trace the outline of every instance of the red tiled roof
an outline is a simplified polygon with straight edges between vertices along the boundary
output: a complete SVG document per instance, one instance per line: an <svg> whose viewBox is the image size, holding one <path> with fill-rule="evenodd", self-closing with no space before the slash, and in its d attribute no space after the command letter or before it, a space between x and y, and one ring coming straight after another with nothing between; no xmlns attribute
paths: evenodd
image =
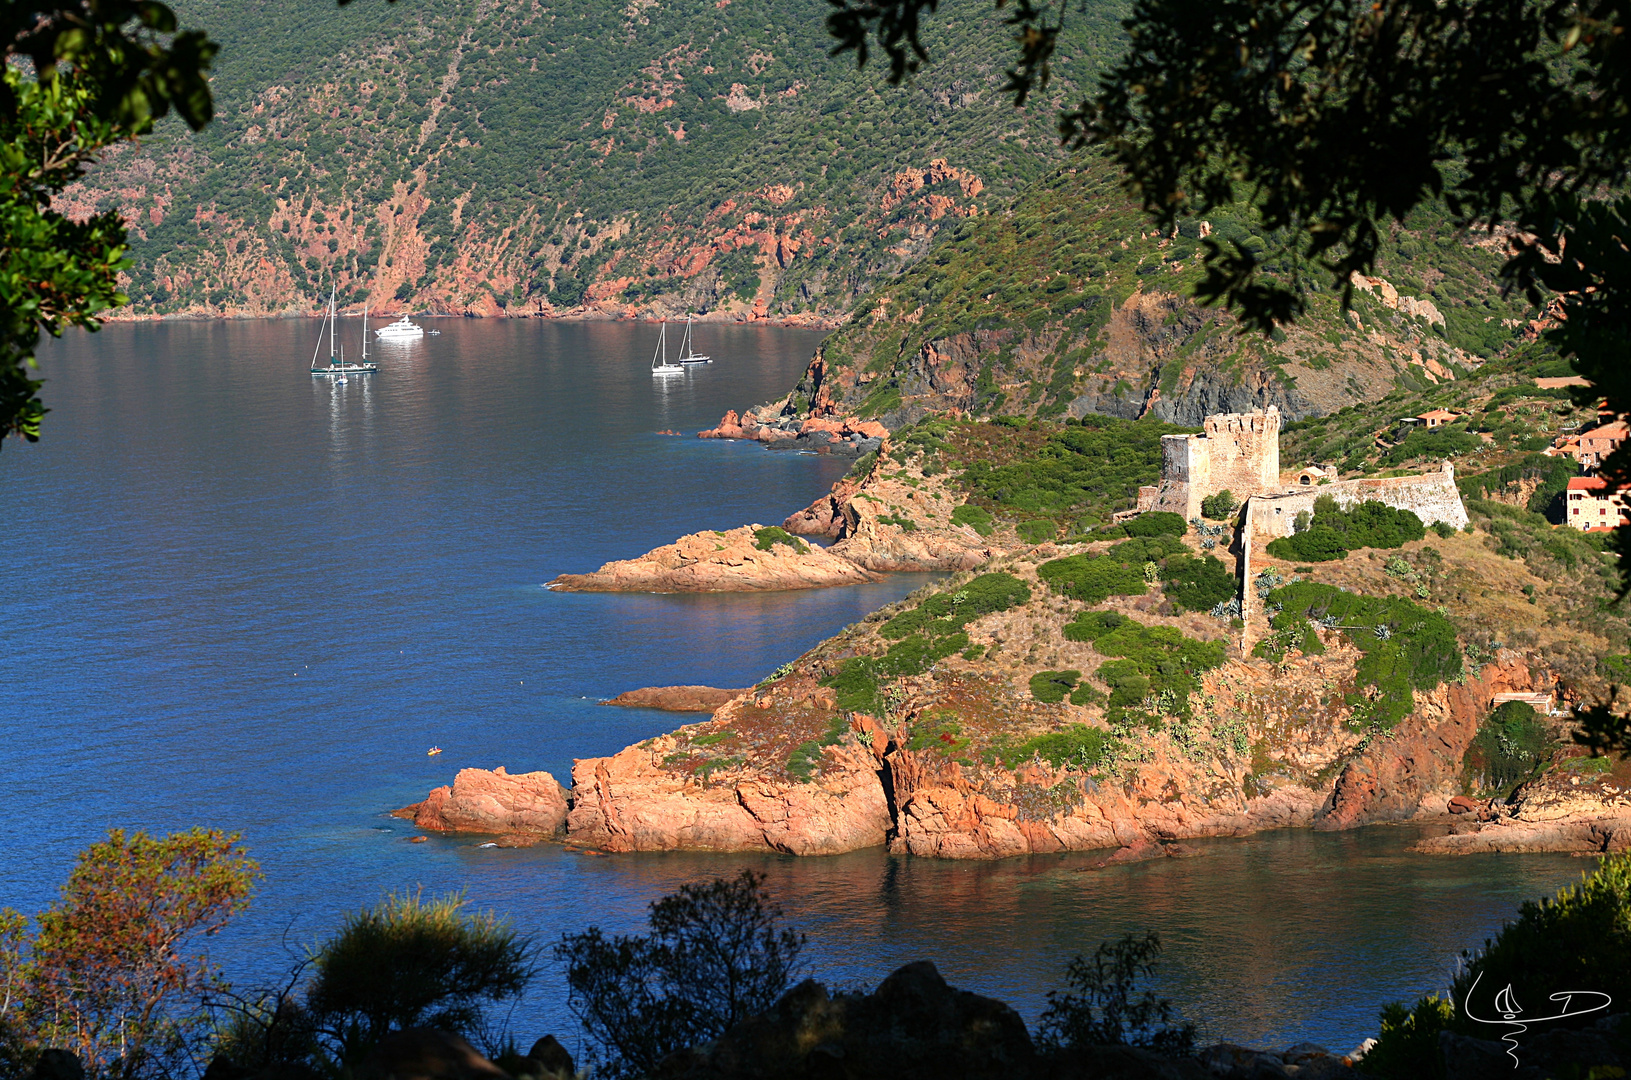
<svg viewBox="0 0 1631 1080"><path fill-rule="evenodd" d="M1571 477L1567 485L1568 490L1594 490L1606 487L1606 481L1600 477L1591 476Z"/></svg>
<svg viewBox="0 0 1631 1080"><path fill-rule="evenodd" d="M1623 440L1627 438L1628 432L1627 423L1620 421L1615 421L1581 433L1579 438L1584 439L1594 438L1599 439L1614 439Z"/></svg>
<svg viewBox="0 0 1631 1080"><path fill-rule="evenodd" d="M1417 418L1424 420L1436 419L1444 421L1456 419L1458 414L1442 409L1435 409L1422 414Z"/></svg>

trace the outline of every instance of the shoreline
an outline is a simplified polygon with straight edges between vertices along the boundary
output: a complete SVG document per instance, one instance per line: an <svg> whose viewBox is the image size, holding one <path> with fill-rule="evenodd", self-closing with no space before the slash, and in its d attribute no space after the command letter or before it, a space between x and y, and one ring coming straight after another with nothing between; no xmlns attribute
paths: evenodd
<svg viewBox="0 0 1631 1080"><path fill-rule="evenodd" d="M504 319L583 323L657 323L680 316L642 315L628 312L574 311L566 313L458 311L416 312L411 309L387 307L369 310L369 315L381 318L399 317L405 314L417 319ZM326 318L326 311L285 310L267 313L208 312L136 313L121 309L98 316L103 325L141 323L321 319ZM800 329L831 332L847 324L847 316L802 313L780 316L756 316L754 312L736 313L709 312L692 316L695 324L757 326L781 329ZM362 310L340 310L340 318L361 318Z"/></svg>

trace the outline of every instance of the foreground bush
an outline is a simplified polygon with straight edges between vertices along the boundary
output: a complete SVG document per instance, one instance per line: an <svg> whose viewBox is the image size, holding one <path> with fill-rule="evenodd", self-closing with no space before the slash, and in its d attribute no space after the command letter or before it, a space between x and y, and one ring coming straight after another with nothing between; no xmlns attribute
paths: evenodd
<svg viewBox="0 0 1631 1080"><path fill-rule="evenodd" d="M597 1045L605 1076L630 1077L649 1074L668 1053L716 1038L734 1024L768 1010L789 985L805 940L802 934L777 927L782 913L762 893L764 877L747 870L734 880L684 886L676 893L650 905L650 936L606 936L595 926L583 933L563 935L554 956L567 966L569 1004Z"/></svg>
<svg viewBox="0 0 1631 1080"><path fill-rule="evenodd" d="M1575 886L1561 888L1555 898L1524 902L1516 921L1508 923L1480 952L1463 954L1463 968L1452 985L1452 999L1461 1010L1476 983L1472 1010L1491 1016L1495 1011L1492 1001L1501 989L1511 984L1520 1004L1529 1002L1533 1014L1557 992L1590 990L1610 995L1616 1006L1631 999L1631 851L1605 856L1596 869ZM1478 1025L1459 1016L1456 1027L1475 1035ZM1593 1024L1603 1013L1586 1013L1576 1023Z"/></svg>
<svg viewBox="0 0 1631 1080"><path fill-rule="evenodd" d="M1153 975L1161 947L1158 935L1152 932L1139 937L1129 934L1118 941L1102 943L1091 956L1077 955L1067 967L1066 989L1049 991L1038 1034L1039 1044L1048 1049L1092 1045L1129 1045L1152 1049L1176 1056L1187 1055L1194 1050L1195 1028L1192 1023L1174 1021L1171 1002L1149 992L1135 993L1139 980Z"/></svg>
<svg viewBox="0 0 1631 1080"><path fill-rule="evenodd" d="M1510 795L1519 784L1537 775L1548 757L1552 746L1547 728L1532 706L1522 702L1506 702L1499 706L1483 721L1463 760L1463 773L1469 784L1484 793L1503 796Z"/></svg>

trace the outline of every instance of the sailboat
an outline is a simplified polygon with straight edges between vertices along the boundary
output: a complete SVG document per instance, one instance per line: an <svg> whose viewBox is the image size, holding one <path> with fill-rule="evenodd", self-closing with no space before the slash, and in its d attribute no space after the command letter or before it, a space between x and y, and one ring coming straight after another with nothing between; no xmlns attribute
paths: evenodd
<svg viewBox="0 0 1631 1080"><path fill-rule="evenodd" d="M692 341L692 317L688 312L685 334L681 350L677 362L681 365L712 363L710 356L694 352Z"/></svg>
<svg viewBox="0 0 1631 1080"><path fill-rule="evenodd" d="M365 329L364 359L361 363L348 364L343 361L343 352L337 361L336 356L337 313L336 296L336 287L331 287L331 298L326 321L331 350L329 364L325 367L318 367L316 361L320 351L323 333L320 328L319 338L310 367L310 374L315 377L336 377L343 382L348 374L357 374L377 372L378 366L366 360L366 324Z"/></svg>
<svg viewBox="0 0 1631 1080"><path fill-rule="evenodd" d="M663 375L679 374L686 370L682 365L669 363L666 353L666 319L661 324L659 342L651 366L651 371L654 376Z"/></svg>

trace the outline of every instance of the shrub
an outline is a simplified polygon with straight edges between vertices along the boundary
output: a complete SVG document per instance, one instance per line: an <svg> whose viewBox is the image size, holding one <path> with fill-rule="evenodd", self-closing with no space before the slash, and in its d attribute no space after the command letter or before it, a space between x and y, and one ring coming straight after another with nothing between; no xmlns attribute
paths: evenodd
<svg viewBox="0 0 1631 1080"><path fill-rule="evenodd" d="M1454 628L1445 617L1400 597L1369 597L1332 586L1303 581L1282 586L1269 593L1267 599L1282 608L1271 620L1271 626L1282 633L1261 642L1253 654L1279 660L1290 643L1285 634L1303 633L1307 620L1341 627L1343 635L1364 654L1356 666L1356 689L1346 698L1355 711L1354 725L1390 729L1414 710L1413 689L1427 690L1460 677L1464 661Z"/></svg>
<svg viewBox="0 0 1631 1080"><path fill-rule="evenodd" d="M1148 591L1141 568L1109 556L1075 555L1045 563L1038 567L1038 575L1056 593L1091 604L1101 603L1111 595L1142 595Z"/></svg>
<svg viewBox="0 0 1631 1080"><path fill-rule="evenodd" d="M1168 512L1146 512L1131 519L1120 526L1128 537L1150 537L1163 536L1182 537L1188 532L1188 525L1180 514Z"/></svg>
<svg viewBox="0 0 1631 1080"><path fill-rule="evenodd" d="M390 1031L428 1026L469 1033L479 1024L486 1004L519 997L532 976L530 945L494 914L466 914L462 895L451 895L426 902L417 894L391 896L373 908L349 915L336 935L318 950L313 959L315 975L307 996L307 1006L317 1026L339 1044L342 1060L352 1060Z"/></svg>
<svg viewBox="0 0 1631 1080"><path fill-rule="evenodd" d="M1079 955L1069 963L1066 973L1066 989L1049 991L1037 1038L1046 1049L1099 1045L1132 1045L1176 1056L1188 1055L1194 1048L1195 1029L1192 1023L1174 1023L1171 1002L1147 991L1135 996L1140 979L1152 976L1161 947L1158 935L1151 931L1141 938L1130 934L1116 942L1103 942L1091 957Z"/></svg>
<svg viewBox="0 0 1631 1080"><path fill-rule="evenodd" d="M1537 775L1550 754L1552 743L1545 725L1530 705L1523 702L1506 702L1495 708L1482 723L1463 759L1463 774L1470 785L1480 781L1479 788L1490 794L1508 795L1521 783Z"/></svg>
<svg viewBox="0 0 1631 1080"><path fill-rule="evenodd" d="M1515 922L1509 922L1479 953L1463 953L1463 968L1452 984L1452 999L1462 1008L1455 1027L1467 1031L1483 1026L1466 1018L1469 995L1473 1013L1494 1014L1493 999L1502 988L1511 985L1520 1002L1547 1003L1552 994L1589 990L1609 995L1615 1003L1631 1000L1631 851L1605 856L1596 868L1577 885L1560 889L1555 898L1524 902ZM1581 1013L1575 1023L1589 1026L1604 1013Z"/></svg>
<svg viewBox="0 0 1631 1080"><path fill-rule="evenodd" d="M1016 745L999 747L994 755L1006 765L1013 767L1037 757L1057 767L1073 766L1086 771L1099 763L1113 738L1104 729L1077 723L1060 730L1037 736Z"/></svg>
<svg viewBox="0 0 1631 1080"><path fill-rule="evenodd" d="M1462 429L1453 427L1442 427L1431 430L1418 428L1412 431L1397 445L1387 452L1384 459L1388 464L1397 465L1411 459L1424 457L1443 458L1469 453L1482 445L1478 437Z"/></svg>
<svg viewBox="0 0 1631 1080"><path fill-rule="evenodd" d="M1058 671L1040 671L1029 679L1029 685L1032 695L1036 700L1051 704L1061 703L1069 693L1075 689L1080 680L1081 672L1076 670Z"/></svg>
<svg viewBox="0 0 1631 1080"><path fill-rule="evenodd" d="M1175 715L1189 716L1189 696L1198 686L1199 675L1222 664L1227 651L1221 641L1206 642L1188 638L1176 629L1163 626L1148 627L1114 612L1091 611L1082 613L1063 629L1067 640L1091 642L1099 653L1116 658L1103 664L1094 674L1112 690L1108 705L1114 710L1139 706L1148 695L1165 699Z"/></svg>
<svg viewBox="0 0 1631 1080"><path fill-rule="evenodd" d="M1238 500L1228 488L1202 499L1201 510L1202 516L1210 520L1221 521L1229 519L1238 508L1240 504Z"/></svg>
<svg viewBox="0 0 1631 1080"><path fill-rule="evenodd" d="M779 527L772 526L754 529L755 549L768 552L777 544L789 546L798 554L806 554L809 549L807 544Z"/></svg>
<svg viewBox="0 0 1631 1080"><path fill-rule="evenodd" d="M786 767L789 776L801 783L811 782L813 771L820 761L823 748L837 744L842 737L845 726L843 719L835 718L820 738L806 741L798 745L790 754Z"/></svg>
<svg viewBox="0 0 1631 1080"><path fill-rule="evenodd" d="M650 936L606 936L597 928L564 936L555 949L556 959L566 965L570 1006L596 1045L592 1051L605 1067L595 1075L630 1077L650 1074L670 1052L714 1039L736 1023L769 1010L791 981L805 942L801 934L778 926L783 913L762 894L763 876L747 870L733 880L686 886L650 906Z"/></svg>
<svg viewBox="0 0 1631 1080"><path fill-rule="evenodd" d="M1411 511L1393 508L1375 500L1368 500L1346 511L1341 510L1330 496L1322 496L1315 501L1315 510L1310 529L1269 542L1267 550L1276 557L1301 561L1326 561L1344 557L1348 551L1364 548L1396 548L1407 542L1423 539L1425 530L1419 517Z"/></svg>
<svg viewBox="0 0 1631 1080"><path fill-rule="evenodd" d="M1204 555L1199 558L1175 557L1168 559L1161 574L1165 594L1176 606L1193 611L1206 611L1236 595L1237 585L1233 574L1214 556Z"/></svg>
<svg viewBox="0 0 1631 1080"><path fill-rule="evenodd" d="M955 508L951 516L951 520L954 524L967 525L974 529L980 536L989 536L993 531L992 517L989 512L978 506L966 503Z"/></svg>
<svg viewBox="0 0 1631 1080"><path fill-rule="evenodd" d="M1366 1054L1360 1067L1365 1075L1384 1080L1431 1080L1445 1077L1445 1065L1439 1046L1439 1032L1448 1027L1455 1014L1453 1001L1435 995L1419 998L1413 1009L1399 1002L1383 1007L1380 1016L1380 1030L1375 1044Z"/></svg>
<svg viewBox="0 0 1631 1080"><path fill-rule="evenodd" d="M1039 544L1051 540L1056 536L1058 529L1054 521L1047 519L1032 519L1018 523L1015 528L1018 535L1025 542L1031 544Z"/></svg>

